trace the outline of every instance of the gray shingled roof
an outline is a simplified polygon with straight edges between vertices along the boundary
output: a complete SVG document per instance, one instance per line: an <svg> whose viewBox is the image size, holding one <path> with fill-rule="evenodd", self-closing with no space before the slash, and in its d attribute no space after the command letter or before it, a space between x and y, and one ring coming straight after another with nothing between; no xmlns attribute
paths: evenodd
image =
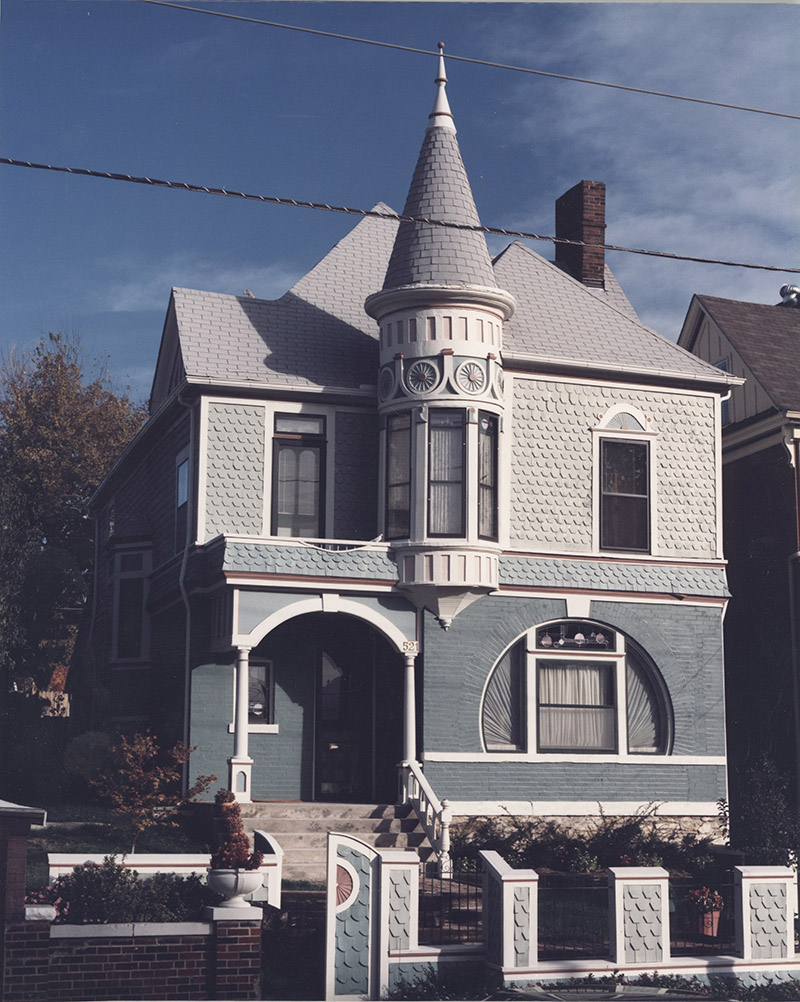
<svg viewBox="0 0 800 1002"><path fill-rule="evenodd" d="M778 408L782 410L800 410L800 308L735 301L698 294L697 299L728 339Z"/></svg>
<svg viewBox="0 0 800 1002"><path fill-rule="evenodd" d="M405 222L400 225L382 288L388 289L420 282L445 284L462 283L494 287L496 283L484 236L480 233ZM430 218L448 222L476 225L480 222L454 130L436 126L427 130L414 173L403 214Z"/></svg>
<svg viewBox="0 0 800 1002"><path fill-rule="evenodd" d="M271 301L177 288L172 293L184 367L189 380L203 380L354 389L364 384L375 384L377 369L377 325L362 309L365 298L379 288L398 224L367 217L351 230L317 265L280 299Z"/></svg>
<svg viewBox="0 0 800 1002"><path fill-rule="evenodd" d="M517 301L517 311L504 327L504 358L520 355L555 362L586 364L622 369L653 370L676 375L702 377L719 383L727 379L721 372L645 326L637 318L615 281L605 290L588 288L523 244L515 242L493 261L497 284L512 294Z"/></svg>
<svg viewBox="0 0 800 1002"><path fill-rule="evenodd" d="M165 330L165 337L178 336L185 370L190 381L352 389L375 383L377 368L377 325L362 309L366 297L379 289L398 227L394 222L365 217L319 263L278 300L270 301L183 289L173 289L176 330ZM606 290L588 288L521 243L514 243L495 259L491 283L482 278L480 284L503 287L515 297L518 309L505 328L505 356L508 361L520 356L554 362L589 364L627 371L650 370L723 382L728 376L642 325L610 271L606 269ZM796 321L798 312L786 308L756 307Z"/></svg>

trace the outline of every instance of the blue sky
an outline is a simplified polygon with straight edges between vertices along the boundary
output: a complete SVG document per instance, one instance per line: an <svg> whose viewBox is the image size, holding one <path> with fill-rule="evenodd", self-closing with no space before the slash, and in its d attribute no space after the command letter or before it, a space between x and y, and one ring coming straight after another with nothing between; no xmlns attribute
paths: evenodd
<svg viewBox="0 0 800 1002"><path fill-rule="evenodd" d="M3 0L0 16L0 156L368 208L380 199L401 210L434 95L435 59L125 0ZM800 161L800 122L649 97L451 61L448 94L481 219L486 225L553 233L553 200L583 177L607 183L608 243L791 267L799 266L797 165ZM80 332L88 357L108 356L113 379L147 397L171 285L276 298L317 261L351 226L343 216L0 165L0 350L30 347L44 331L62 329ZM450 53L795 114L800 106L797 48L800 8L784 4L652 4L215 2L195 6L429 49L442 39ZM693 293L777 303L779 287L800 277L613 253L607 260L645 322L674 340ZM552 245L534 242L537 252L552 257ZM491 238L493 253L505 242Z"/></svg>

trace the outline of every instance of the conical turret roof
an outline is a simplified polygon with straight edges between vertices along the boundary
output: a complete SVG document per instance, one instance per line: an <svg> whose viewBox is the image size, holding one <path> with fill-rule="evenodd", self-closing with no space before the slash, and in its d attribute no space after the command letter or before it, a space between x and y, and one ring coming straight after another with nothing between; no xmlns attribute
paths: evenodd
<svg viewBox="0 0 800 1002"><path fill-rule="evenodd" d="M496 288L496 283L485 239L482 233L417 223L402 222L397 233L384 284L384 290L421 283L441 285L465 284ZM445 91L444 59L440 53L436 99L404 208L404 214L454 223L476 225L480 223L466 171L461 156Z"/></svg>

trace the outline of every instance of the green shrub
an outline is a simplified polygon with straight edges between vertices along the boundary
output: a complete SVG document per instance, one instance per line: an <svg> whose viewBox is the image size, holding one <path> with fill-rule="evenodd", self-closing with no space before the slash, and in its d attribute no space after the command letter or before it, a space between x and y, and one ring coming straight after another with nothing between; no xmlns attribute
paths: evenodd
<svg viewBox="0 0 800 1002"><path fill-rule="evenodd" d="M715 868L711 838L700 838L694 834L665 836L658 833L652 809L629 818L609 818L602 814L587 830L580 832L571 831L550 820L506 816L475 818L452 832L451 853L456 860L476 861L481 850L495 850L513 867L579 872L592 872L612 866L662 866L674 872L685 872L699 878Z"/></svg>
<svg viewBox="0 0 800 1002"><path fill-rule="evenodd" d="M197 875L181 876L170 874L157 874L145 880L140 880L137 872L118 864L114 856L107 856L101 865L89 863L77 866L72 873L59 877L44 893L45 899L56 905L58 923L81 924L184 921L200 919L204 906L215 901L216 897Z"/></svg>

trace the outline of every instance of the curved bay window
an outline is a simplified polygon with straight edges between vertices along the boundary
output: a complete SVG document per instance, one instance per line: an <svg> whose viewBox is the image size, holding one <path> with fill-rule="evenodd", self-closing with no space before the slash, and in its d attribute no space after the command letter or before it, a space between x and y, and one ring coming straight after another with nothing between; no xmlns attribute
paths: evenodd
<svg viewBox="0 0 800 1002"><path fill-rule="evenodd" d="M385 537L389 540L407 538L410 534L411 466L411 413L406 411L390 415L387 420L386 473L387 488L386 495Z"/></svg>
<svg viewBox="0 0 800 1002"><path fill-rule="evenodd" d="M428 464L429 468L428 491L428 536L458 537L466 534L465 476L466 460L465 411L452 409L431 409L429 416Z"/></svg>
<svg viewBox="0 0 800 1002"><path fill-rule="evenodd" d="M498 416L481 411L479 416L478 438L478 530L481 539L498 540Z"/></svg>
<svg viewBox="0 0 800 1002"><path fill-rule="evenodd" d="M563 621L536 628L515 644L498 662L489 678L484 696L482 715L483 742L487 751L525 751L526 747L544 754L567 753L626 754L668 754L671 732L671 710L665 686L653 662L635 642L605 626L584 621Z"/></svg>

